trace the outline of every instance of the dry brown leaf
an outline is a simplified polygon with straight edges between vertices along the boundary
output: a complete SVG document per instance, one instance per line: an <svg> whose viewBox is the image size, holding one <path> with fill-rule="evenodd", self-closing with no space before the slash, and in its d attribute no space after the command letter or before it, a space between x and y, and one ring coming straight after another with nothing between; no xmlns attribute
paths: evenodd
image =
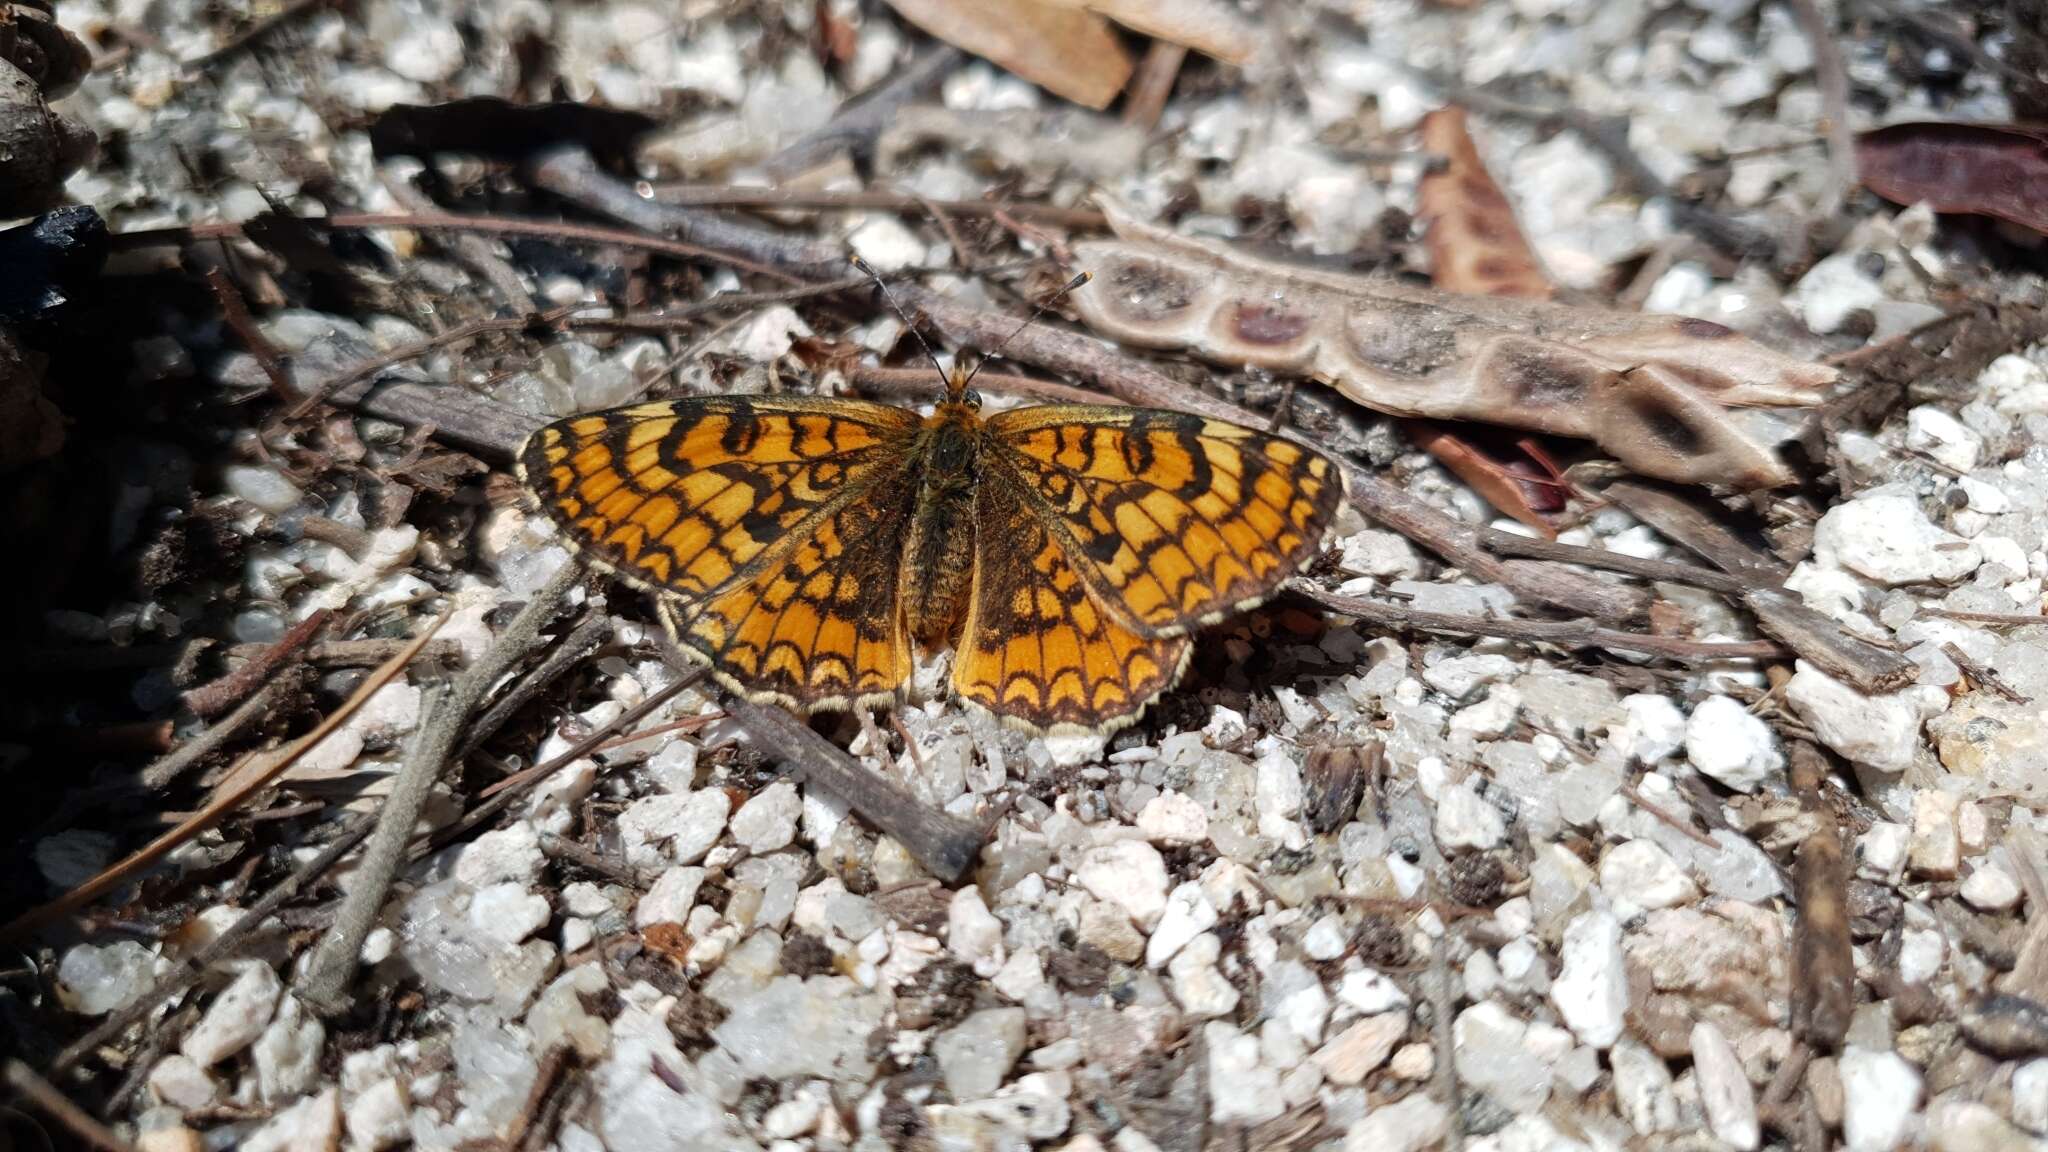
<svg viewBox="0 0 2048 1152"><path fill-rule="evenodd" d="M1554 290L1518 226L1513 209L1481 161L1467 128L1464 108L1446 107L1428 114L1420 124L1424 150L1446 158L1447 166L1424 177L1419 188L1419 217L1430 224L1425 239L1433 261L1435 286L1447 291L1548 300Z"/></svg>
<svg viewBox="0 0 2048 1152"><path fill-rule="evenodd" d="M981 57L1065 99L1097 110L1105 107L1124 89L1135 64L1106 20L1098 15L1046 0L889 0L890 6L905 19L935 37Z"/></svg>
<svg viewBox="0 0 2048 1152"><path fill-rule="evenodd" d="M1936 212L1986 215L2048 235L2048 129L2024 125L1918 122L1896 124L1859 134L1856 144L1859 176L1866 187L1887 200L1906 205L1926 201Z"/></svg>
<svg viewBox="0 0 2048 1152"><path fill-rule="evenodd" d="M1550 540L1556 539L1557 529L1537 506L1529 490L1536 485L1533 479L1517 475L1514 470L1447 428L1428 421L1402 421L1402 429L1413 444L1433 457L1495 509Z"/></svg>
<svg viewBox="0 0 2048 1152"><path fill-rule="evenodd" d="M1046 0L1059 6L1096 13L1132 30L1174 44L1181 45L1230 64L1241 66L1251 57L1259 41L1258 30L1218 0Z"/></svg>

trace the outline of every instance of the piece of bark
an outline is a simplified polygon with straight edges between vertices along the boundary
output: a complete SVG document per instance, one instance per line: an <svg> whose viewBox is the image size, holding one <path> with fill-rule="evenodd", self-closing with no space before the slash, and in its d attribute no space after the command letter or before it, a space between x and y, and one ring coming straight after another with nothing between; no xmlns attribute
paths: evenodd
<svg viewBox="0 0 2048 1152"><path fill-rule="evenodd" d="M1513 208L1487 170L1468 131L1465 109L1453 106L1430 112L1419 125L1423 149L1444 159L1444 166L1423 176L1418 191L1418 218L1428 225L1425 241L1432 260L1432 282L1443 291L1531 299L1550 299L1554 289L1518 225Z"/></svg>
<svg viewBox="0 0 2048 1152"><path fill-rule="evenodd" d="M1771 586L1782 585L1790 570L1762 550L1752 546L1695 502L1661 487L1629 481L1617 481L1600 490L1600 495L1665 536L1730 574L1750 580L1754 585Z"/></svg>
<svg viewBox="0 0 2048 1152"><path fill-rule="evenodd" d="M1095 290L1074 294L1074 308L1089 327L1130 344L1191 350L1214 360L1323 379L1363 406L1397 415L1488 422L1593 441L1641 476L1757 489L1788 483L1792 475L1769 448L1752 440L1723 409L1724 405L1813 405L1837 376L1836 369L1784 356L1710 321L1582 309L1552 302L1453 294L1256 258L1219 243L1185 238L1103 204L1118 239L1075 243L1074 258L1102 281Z"/></svg>
<svg viewBox="0 0 2048 1152"><path fill-rule="evenodd" d="M1847 899L1849 871L1838 822L1818 793L1827 774L1826 755L1805 740L1792 742L1793 775L1807 810L1820 821L1799 848L1794 876L1799 922L1794 946L1793 1029L1810 1044L1829 1051L1838 1050L1847 1031L1855 1005L1856 978Z"/></svg>
<svg viewBox="0 0 2048 1152"><path fill-rule="evenodd" d="M1067 100L1098 110L1106 107L1122 91L1135 65L1108 22L1095 14L1043 0L887 0L898 15L937 38L983 58Z"/></svg>
<svg viewBox="0 0 2048 1152"><path fill-rule="evenodd" d="M1383 744L1377 740L1313 745L1309 750L1303 770L1306 799L1303 806L1303 819L1318 833L1331 833L1354 818L1366 789L1380 773L1384 755Z"/></svg>
<svg viewBox="0 0 2048 1152"><path fill-rule="evenodd" d="M1760 631L1781 642L1826 674L1871 695L1899 690L1915 681L1920 669L1913 660L1850 635L1834 620L1808 607L1794 595L1779 589L1759 588L1743 593L1742 602L1754 615Z"/></svg>

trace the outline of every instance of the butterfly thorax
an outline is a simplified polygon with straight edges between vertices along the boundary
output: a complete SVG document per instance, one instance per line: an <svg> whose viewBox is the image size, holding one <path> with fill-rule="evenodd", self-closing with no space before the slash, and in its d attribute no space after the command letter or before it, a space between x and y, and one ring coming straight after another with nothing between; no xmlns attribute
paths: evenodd
<svg viewBox="0 0 2048 1152"><path fill-rule="evenodd" d="M918 483L902 568L902 603L911 636L924 646L934 647L952 640L965 611L971 590L975 542L974 500L982 432L982 421L969 404L942 402L920 430L913 450Z"/></svg>

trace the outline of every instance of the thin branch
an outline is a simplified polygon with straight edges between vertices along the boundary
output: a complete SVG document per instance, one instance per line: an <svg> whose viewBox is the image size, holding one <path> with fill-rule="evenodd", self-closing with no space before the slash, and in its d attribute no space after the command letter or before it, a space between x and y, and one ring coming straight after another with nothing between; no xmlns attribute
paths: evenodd
<svg viewBox="0 0 2048 1152"><path fill-rule="evenodd" d="M158 1005L198 983L212 966L237 954L245 942L283 906L306 890L368 836L375 823L372 817L360 814L317 854L245 910L237 921L175 969L160 975L149 991L63 1050L53 1065L60 1072L112 1041L128 1028L152 1015Z"/></svg>
<svg viewBox="0 0 2048 1152"><path fill-rule="evenodd" d="M584 738L551 759L498 781L480 794L483 802L468 811L452 825L435 833L413 846L411 858L416 860L453 842L497 815L526 791L566 765L591 754L615 734L626 729L657 710L694 682L701 674L701 670L693 670L611 721L601 725Z"/></svg>
<svg viewBox="0 0 2048 1152"><path fill-rule="evenodd" d="M735 255L640 230L556 221L482 215L470 216L435 213L344 213L326 217L300 217L296 221L308 227L348 230L408 230L426 232L442 231L525 237L558 242L614 247L725 265L788 282L798 279L785 270L763 267ZM216 221L114 234L109 240L115 250L126 251L138 248L244 237L242 224L230 221Z"/></svg>
<svg viewBox="0 0 2048 1152"><path fill-rule="evenodd" d="M1609 484L1597 492L1598 498L1614 503L1655 530L1723 570L1748 581L1749 586L1782 584L1790 571L1772 557L1755 548L1728 527L1705 506L1662 487L1641 482L1625 480Z"/></svg>
<svg viewBox="0 0 2048 1152"><path fill-rule="evenodd" d="M1056 403L1111 404L1119 403L1115 398L1065 384L1006 373L983 372L974 379L977 387L985 391L1031 397ZM930 399L945 385L929 368L891 368L859 366L852 372L852 382L861 389L881 395Z"/></svg>
<svg viewBox="0 0 2048 1152"><path fill-rule="evenodd" d="M1817 208L1823 219L1838 212L1859 181L1855 139L1849 123L1850 81L1838 42L1815 0L1787 0L1792 12L1811 48L1814 59L1815 78L1821 98L1828 159L1829 177Z"/></svg>
<svg viewBox="0 0 2048 1152"><path fill-rule="evenodd" d="M231 672L184 695L184 704L198 717L208 719L231 708L261 687L273 681L279 668L324 627L331 615L328 609L318 609L294 625L259 654Z"/></svg>
<svg viewBox="0 0 2048 1152"><path fill-rule="evenodd" d="M1423 631L1483 636L1577 648L1589 647L1659 656L1687 663L1701 663L1737 659L1773 660L1786 658L1788 650L1773 641L1713 642L1635 633L1602 627L1589 620L1551 621L1500 619L1419 610L1384 602L1329 593L1297 582L1295 589L1308 598L1337 613L1389 627L1411 628Z"/></svg>
<svg viewBox="0 0 2048 1152"><path fill-rule="evenodd" d="M604 876L632 890L643 891L647 883L633 868L622 861L612 859L576 841L553 834L543 834L540 838L540 846L544 854L552 858L566 861L594 874Z"/></svg>
<svg viewBox="0 0 2048 1152"><path fill-rule="evenodd" d="M280 399L289 399L291 395L290 383L276 349L255 324L242 294L223 269L211 266L206 270L205 278L220 307L223 320L257 362L269 381L273 394Z"/></svg>
<svg viewBox="0 0 2048 1152"><path fill-rule="evenodd" d="M348 989L360 960L363 942L373 928L389 889L406 857L406 848L432 789L448 763L470 719L490 689L542 643L541 632L561 608L564 596L581 579L581 565L566 561L531 598L475 664L456 679L422 723L421 732L378 816L378 825L354 874L333 926L314 949L296 986L301 999L319 1011L336 1015L348 1007Z"/></svg>
<svg viewBox="0 0 2048 1152"><path fill-rule="evenodd" d="M1724 846L1688 822L1650 802L1642 796L1635 782L1626 780L1620 788L1621 794L1634 805L1661 822L1707 848L1718 852Z"/></svg>
<svg viewBox="0 0 2048 1152"><path fill-rule="evenodd" d="M261 687L226 717L197 733L169 753L145 767L139 777L141 787L148 791L161 790L195 765L221 749L232 739L259 720L271 714L295 685L290 679L274 679Z"/></svg>
<svg viewBox="0 0 2048 1152"><path fill-rule="evenodd" d="M911 214L930 214L935 210L951 215L993 218L1004 215L1035 220L1069 229L1097 231L1107 229L1107 218L1099 211L1026 201L935 199L880 189L849 191L823 191L794 188L759 188L679 182L653 185L656 199L676 206L770 208L778 210L880 210Z"/></svg>
<svg viewBox="0 0 2048 1152"><path fill-rule="evenodd" d="M844 101L825 124L781 148L763 162L763 168L776 180L798 175L840 151L865 151L905 106L925 97L962 63L965 54L950 45L940 44L926 51L887 80Z"/></svg>
<svg viewBox="0 0 2048 1152"><path fill-rule="evenodd" d="M1887 649L1849 633L1834 619L1808 606L1798 596L1780 589L1758 587L1741 594L1738 601L1754 615L1759 631L1776 640L1825 673L1869 694L1896 691L1917 680L1919 665L1899 652Z"/></svg>
<svg viewBox="0 0 2048 1152"><path fill-rule="evenodd" d="M1667 560L1637 557L1622 553L1524 537L1489 527L1478 529L1479 541L1496 554L1572 563L1626 573L1648 579L1682 584L1732 594L1743 592L1750 585L1739 578L1696 566Z"/></svg>
<svg viewBox="0 0 2048 1152"><path fill-rule="evenodd" d="M0 928L0 940L16 940L40 926L75 911L149 868L174 848L215 824L275 779L312 748L332 734L388 682L399 674L449 617L452 610L436 618L404 649L365 678L353 694L313 729L266 759L252 753L237 767L207 806L183 823L61 897L24 913Z"/></svg>
<svg viewBox="0 0 2048 1152"><path fill-rule="evenodd" d="M1987 689L2011 703L2022 705L2031 704L2031 698L2015 689L1994 670L1971 657L1953 642L1944 642L1940 648L1972 682Z"/></svg>
<svg viewBox="0 0 2048 1152"><path fill-rule="evenodd" d="M610 617L598 612L591 612L555 646L539 664L523 676L489 706L470 728L457 754L458 758L468 756L499 730L522 708L577 665L584 657L610 639L613 629Z"/></svg>
<svg viewBox="0 0 2048 1152"><path fill-rule="evenodd" d="M214 49L184 61L181 67L189 73L203 72L258 45L280 30L310 14L328 6L333 0L291 0L287 4Z"/></svg>
<svg viewBox="0 0 2048 1152"><path fill-rule="evenodd" d="M300 653L304 662L317 668L329 669L377 666L405 647L408 641L401 639L368 639L313 641ZM437 639L421 650L418 659L423 665L452 666L460 662L464 653L458 641ZM228 647L225 654L230 659L254 659L264 646L254 644L241 644Z"/></svg>
<svg viewBox="0 0 2048 1152"><path fill-rule="evenodd" d="M488 334L523 331L553 323L566 315L568 309L559 309L537 316L489 317L474 319L428 337L405 344L359 362L348 369L311 387L286 414L289 419L302 418L350 385L369 380L386 369L452 345Z"/></svg>
<svg viewBox="0 0 2048 1152"><path fill-rule="evenodd" d="M2030 626L2048 624L2048 615L2019 613L1984 612L1939 608L1921 608L1922 613L1947 619L2004 627Z"/></svg>
<svg viewBox="0 0 2048 1152"><path fill-rule="evenodd" d="M492 245L479 236L458 234L449 246L452 255L493 287L510 307L523 314L538 310L535 301L524 285L518 272L493 249ZM400 176L392 168L386 167L379 171L380 182L400 206L408 211L420 213L438 212L438 206L426 193L411 181Z"/></svg>
<svg viewBox="0 0 2048 1152"><path fill-rule="evenodd" d="M134 1146L124 1140L77 1105L20 1059L8 1059L5 1064L4 1079L8 1086L43 1113L87 1145L105 1152L134 1152Z"/></svg>
<svg viewBox="0 0 2048 1152"><path fill-rule="evenodd" d="M766 751L781 758L795 777L836 797L871 824L894 839L931 874L951 883L973 869L989 831L977 823L955 817L927 806L906 789L868 770L783 708L751 702L738 694L728 694L727 712L741 723ZM665 659L674 668L690 667L691 661L665 639L659 642Z"/></svg>
<svg viewBox="0 0 2048 1152"><path fill-rule="evenodd" d="M724 215L673 206L643 197L636 187L603 171L586 149L572 144L543 155L527 166L527 177L537 186L580 205L659 235L673 235L702 247L699 252L720 251L722 261L761 274L792 282L838 274L846 265L842 248L766 229Z"/></svg>

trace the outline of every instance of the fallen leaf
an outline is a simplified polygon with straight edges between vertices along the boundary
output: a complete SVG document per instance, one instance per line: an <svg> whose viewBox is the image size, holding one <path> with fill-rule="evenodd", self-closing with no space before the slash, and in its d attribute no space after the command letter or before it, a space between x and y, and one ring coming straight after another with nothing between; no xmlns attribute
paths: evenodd
<svg viewBox="0 0 2048 1152"><path fill-rule="evenodd" d="M1191 49L1234 65L1243 65L1252 55L1260 40L1257 29L1217 0L1047 0L1057 6L1094 12L1136 32Z"/></svg>
<svg viewBox="0 0 2048 1152"><path fill-rule="evenodd" d="M1860 134L1857 140L1858 173L1864 185L1882 198L1904 205L1925 202L1938 212L1989 216L2048 235L2048 129L2015 125L1928 122L1894 124Z"/></svg>
<svg viewBox="0 0 2048 1152"><path fill-rule="evenodd" d="M935 37L981 57L1067 100L1095 109L1105 108L1124 87L1135 65L1107 21L1098 15L1046 0L889 0L890 6L905 19Z"/></svg>
<svg viewBox="0 0 2048 1152"><path fill-rule="evenodd" d="M1446 160L1446 166L1423 177L1418 193L1419 217L1429 224L1425 242L1433 260L1435 286L1446 291L1547 300L1554 290L1518 226L1513 209L1482 162L1466 126L1465 109L1448 106L1428 114L1420 124L1423 149Z"/></svg>
<svg viewBox="0 0 2048 1152"><path fill-rule="evenodd" d="M1469 441L1446 428L1428 421L1403 421L1402 428L1413 444L1433 457L1494 508L1548 539L1555 540L1558 530L1543 513L1561 508L1556 490L1529 475L1519 474L1514 465L1501 463Z"/></svg>

